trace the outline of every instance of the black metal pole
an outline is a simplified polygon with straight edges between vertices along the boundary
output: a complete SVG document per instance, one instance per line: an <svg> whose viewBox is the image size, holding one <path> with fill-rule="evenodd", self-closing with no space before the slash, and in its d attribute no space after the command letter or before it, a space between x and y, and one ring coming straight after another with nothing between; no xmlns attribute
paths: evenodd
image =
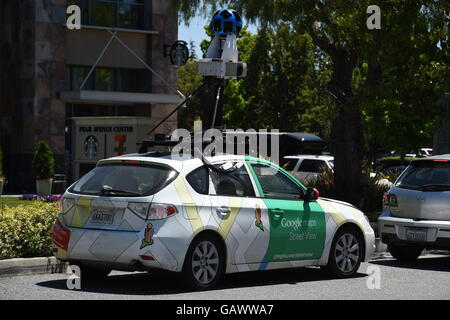
<svg viewBox="0 0 450 320"><path fill-rule="evenodd" d="M166 121L175 113L184 105L196 95L206 86L206 82L205 81L202 85L191 94L168 115L162 120L154 127L147 133L147 135L151 135L154 131Z"/></svg>

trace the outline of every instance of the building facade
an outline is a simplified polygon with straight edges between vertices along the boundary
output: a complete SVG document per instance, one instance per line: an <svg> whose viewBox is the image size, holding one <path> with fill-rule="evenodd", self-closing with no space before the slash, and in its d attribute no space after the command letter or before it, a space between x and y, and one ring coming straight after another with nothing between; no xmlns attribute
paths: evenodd
<svg viewBox="0 0 450 320"><path fill-rule="evenodd" d="M151 138L145 135L152 126L169 113L181 99L176 89L177 76L176 69L165 55L166 48L177 40L178 21L176 12L163 0L0 0L0 14L3 27L0 32L0 142L4 155L4 169L8 182L6 192L34 192L34 179L31 168L32 157L38 141L46 140L56 155L57 173L66 175L68 181L73 181L93 167L98 159L137 151L139 140ZM81 8L81 30L69 30L66 24L68 18L67 7L74 4ZM177 127L175 115L155 133L168 134Z"/></svg>

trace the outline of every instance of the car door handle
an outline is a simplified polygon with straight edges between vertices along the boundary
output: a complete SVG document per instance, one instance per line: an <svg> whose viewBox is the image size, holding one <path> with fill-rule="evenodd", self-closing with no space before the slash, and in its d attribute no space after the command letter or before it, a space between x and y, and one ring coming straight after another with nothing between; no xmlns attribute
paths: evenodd
<svg viewBox="0 0 450 320"><path fill-rule="evenodd" d="M221 206L223 207L216 208L216 212L222 215L223 216L225 216L231 213L231 209L229 207Z"/></svg>
<svg viewBox="0 0 450 320"><path fill-rule="evenodd" d="M275 209L273 209L272 212L277 215L284 213L284 210L277 208Z"/></svg>

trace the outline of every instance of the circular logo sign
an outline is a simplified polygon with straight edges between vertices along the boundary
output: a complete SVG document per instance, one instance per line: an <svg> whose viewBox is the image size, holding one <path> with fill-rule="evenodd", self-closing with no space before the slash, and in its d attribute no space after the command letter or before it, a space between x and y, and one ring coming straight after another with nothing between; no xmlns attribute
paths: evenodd
<svg viewBox="0 0 450 320"><path fill-rule="evenodd" d="M91 135L86 138L84 144L84 154L88 159L92 160L97 156L98 148L99 144L97 139L95 136Z"/></svg>
<svg viewBox="0 0 450 320"><path fill-rule="evenodd" d="M182 65L186 64L189 58L189 52L186 41L176 41L172 46L170 51L170 55L171 63L178 66L182 66Z"/></svg>

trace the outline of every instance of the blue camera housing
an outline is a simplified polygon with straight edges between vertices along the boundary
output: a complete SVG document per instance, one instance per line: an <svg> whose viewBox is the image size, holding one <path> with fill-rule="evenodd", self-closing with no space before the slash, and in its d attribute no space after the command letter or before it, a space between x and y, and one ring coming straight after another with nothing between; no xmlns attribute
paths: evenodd
<svg viewBox="0 0 450 320"><path fill-rule="evenodd" d="M219 36L238 35L241 30L243 26L242 20L239 14L235 10L231 9L224 8L219 10L215 13L211 22L211 27L215 34Z"/></svg>

